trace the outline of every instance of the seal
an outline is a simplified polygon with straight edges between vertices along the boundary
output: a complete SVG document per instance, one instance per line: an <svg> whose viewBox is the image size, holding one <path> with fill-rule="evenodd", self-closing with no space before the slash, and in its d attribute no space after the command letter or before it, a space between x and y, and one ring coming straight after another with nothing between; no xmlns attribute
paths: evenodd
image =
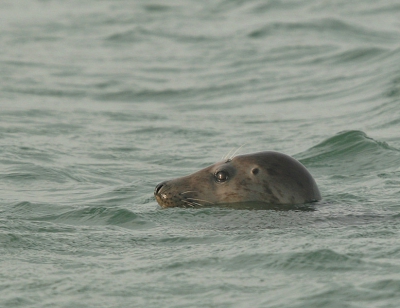
<svg viewBox="0 0 400 308"><path fill-rule="evenodd" d="M317 201L321 199L321 195L315 181L307 169L295 159L285 154L271 151L255 153L235 156L231 159L224 160L187 176L159 183L155 188L154 195L159 205L164 208L173 207L187 207L252 202L261 202L271 204L293 205Z"/></svg>

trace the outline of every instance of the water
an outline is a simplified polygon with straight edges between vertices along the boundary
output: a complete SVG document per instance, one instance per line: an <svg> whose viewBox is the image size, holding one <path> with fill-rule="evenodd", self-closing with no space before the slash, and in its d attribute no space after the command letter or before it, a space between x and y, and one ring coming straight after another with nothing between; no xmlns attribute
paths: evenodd
<svg viewBox="0 0 400 308"><path fill-rule="evenodd" d="M0 3L0 193L0 307L398 307L400 300L400 135L400 7L397 1L188 1L149 2L145 1L17 1L5 0ZM230 151L243 145L240 154L266 150L277 150L292 155L306 165L318 183L324 199L308 211L284 210L247 210L231 208L161 209L154 200L153 189L160 181L188 174L219 160Z"/></svg>

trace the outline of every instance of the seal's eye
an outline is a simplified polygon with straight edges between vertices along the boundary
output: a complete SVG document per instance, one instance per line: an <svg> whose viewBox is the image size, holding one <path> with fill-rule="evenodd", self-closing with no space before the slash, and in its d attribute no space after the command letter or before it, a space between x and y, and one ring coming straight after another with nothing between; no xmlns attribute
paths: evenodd
<svg viewBox="0 0 400 308"><path fill-rule="evenodd" d="M216 172L214 176L215 176L215 180L220 183L227 181L229 176L228 177L228 173L224 171L219 171L217 172Z"/></svg>

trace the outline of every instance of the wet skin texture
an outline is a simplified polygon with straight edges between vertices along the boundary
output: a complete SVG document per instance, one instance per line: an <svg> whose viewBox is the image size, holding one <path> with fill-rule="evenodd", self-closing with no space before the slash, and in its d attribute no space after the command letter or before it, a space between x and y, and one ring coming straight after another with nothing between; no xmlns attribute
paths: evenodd
<svg viewBox="0 0 400 308"><path fill-rule="evenodd" d="M187 176L163 182L157 185L154 192L157 201L161 207L188 207L249 202L264 202L270 204L301 204L320 200L321 196L315 181L309 172L300 162L289 156L278 152L268 151L236 156L231 159L217 163Z"/></svg>

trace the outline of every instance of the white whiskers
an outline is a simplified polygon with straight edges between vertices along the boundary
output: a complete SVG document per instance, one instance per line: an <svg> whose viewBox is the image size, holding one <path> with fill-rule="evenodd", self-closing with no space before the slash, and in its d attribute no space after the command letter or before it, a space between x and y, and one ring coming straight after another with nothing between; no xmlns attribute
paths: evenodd
<svg viewBox="0 0 400 308"><path fill-rule="evenodd" d="M201 205L193 202L190 202L186 200L182 200L183 202L191 207L195 207L194 206L198 205L202 206Z"/></svg>
<svg viewBox="0 0 400 308"><path fill-rule="evenodd" d="M228 161L234 158L235 154L245 145L247 144L245 143L243 144L233 152L232 156L231 153L234 149L231 149L228 153L228 154L223 157L222 160Z"/></svg>
<svg viewBox="0 0 400 308"><path fill-rule="evenodd" d="M245 145L247 144L245 143L241 145L232 155L229 159L232 159L239 150Z"/></svg>
<svg viewBox="0 0 400 308"><path fill-rule="evenodd" d="M190 198L190 196L187 200L193 201L191 200L203 202L213 205L214 205L214 203L206 200L194 198Z"/></svg>
<svg viewBox="0 0 400 308"><path fill-rule="evenodd" d="M188 193L198 193L195 191L189 191L191 190L179 193L180 195Z"/></svg>
<svg viewBox="0 0 400 308"><path fill-rule="evenodd" d="M195 198L189 196L185 197L185 195L182 200L181 198L181 201L188 205L192 207L197 206L204 206L205 204L214 205L214 203L203 199ZM179 194L179 195L183 195L190 193L197 193L195 194L199 193L195 191L185 191L180 193Z"/></svg>

